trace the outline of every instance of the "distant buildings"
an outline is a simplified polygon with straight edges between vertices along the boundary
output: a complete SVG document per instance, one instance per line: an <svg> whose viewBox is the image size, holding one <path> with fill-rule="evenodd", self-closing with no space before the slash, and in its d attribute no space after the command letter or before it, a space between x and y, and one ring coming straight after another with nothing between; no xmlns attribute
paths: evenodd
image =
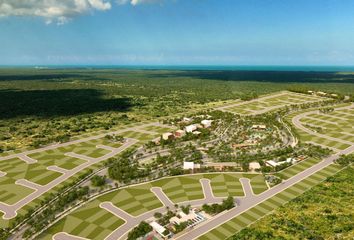
<svg viewBox="0 0 354 240"><path fill-rule="evenodd" d="M189 125L185 127L185 131L188 133L192 133L193 131L197 130L198 126L195 124L191 124L193 125Z"/></svg>
<svg viewBox="0 0 354 240"><path fill-rule="evenodd" d="M253 124L252 129L257 130L266 130L266 125L254 125Z"/></svg>
<svg viewBox="0 0 354 240"><path fill-rule="evenodd" d="M176 130L174 134L175 138L181 138L186 135L186 132L183 130L177 130L177 132Z"/></svg>
<svg viewBox="0 0 354 240"><path fill-rule="evenodd" d="M208 128L212 126L211 125L213 121L214 120L202 120L201 123L202 124L204 128Z"/></svg>
<svg viewBox="0 0 354 240"><path fill-rule="evenodd" d="M267 161L265 162L267 166L275 167L286 163L290 163L293 164L297 162L297 160L293 158L288 158L284 161L278 162L276 162L272 160Z"/></svg>

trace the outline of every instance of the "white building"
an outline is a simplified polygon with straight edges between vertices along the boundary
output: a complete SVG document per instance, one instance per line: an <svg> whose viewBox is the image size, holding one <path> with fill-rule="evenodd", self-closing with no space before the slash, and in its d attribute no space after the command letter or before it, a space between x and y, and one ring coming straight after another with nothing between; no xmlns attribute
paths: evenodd
<svg viewBox="0 0 354 240"><path fill-rule="evenodd" d="M155 231L161 236L164 238L168 238L171 234L166 228L162 226L158 223L154 221L149 224L154 230ZM168 232L167 236L166 234L165 236L165 232Z"/></svg>
<svg viewBox="0 0 354 240"><path fill-rule="evenodd" d="M279 163L272 160L267 161L266 162L265 161L266 165L273 167L275 167L279 165Z"/></svg>
<svg viewBox="0 0 354 240"><path fill-rule="evenodd" d="M202 124L204 128L208 128L212 126L211 125L213 121L214 120L202 120L201 123Z"/></svg>
<svg viewBox="0 0 354 240"><path fill-rule="evenodd" d="M188 133L192 133L193 131L197 130L197 125L195 124L193 124L185 127L185 131Z"/></svg>
<svg viewBox="0 0 354 240"><path fill-rule="evenodd" d="M168 140L173 138L174 136L172 133L168 132L169 133L164 133L162 136L163 140Z"/></svg>
<svg viewBox="0 0 354 240"><path fill-rule="evenodd" d="M261 130L265 130L266 129L266 125L253 125L252 128L253 129Z"/></svg>
<svg viewBox="0 0 354 240"><path fill-rule="evenodd" d="M183 169L186 170L191 170L198 169L200 168L200 164L196 164L193 162L184 162L183 165Z"/></svg>

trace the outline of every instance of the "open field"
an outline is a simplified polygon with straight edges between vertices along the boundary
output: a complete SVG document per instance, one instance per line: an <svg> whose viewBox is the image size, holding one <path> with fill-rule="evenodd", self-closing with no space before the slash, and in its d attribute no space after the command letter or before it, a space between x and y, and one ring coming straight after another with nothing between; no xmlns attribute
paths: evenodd
<svg viewBox="0 0 354 240"><path fill-rule="evenodd" d="M109 231L114 231L113 226L122 225L120 218L110 217L102 223L103 216L109 215L107 211L99 207L101 203L110 202L115 206L129 214L136 217L163 206L160 201L150 189L157 186L162 188L165 194L175 203L185 202L191 200L204 199L204 194L199 180L205 178L210 180L213 193L218 197L226 197L230 195L235 196L244 196L242 186L239 181L240 178L248 178L256 185L256 189L261 189L266 190L266 185L263 179L262 175L257 174L215 173L211 174L199 174L188 176L170 177L154 181L150 183L146 183L120 189L103 195L71 213L62 220L52 226L42 238L47 239L59 232L63 231L77 236L89 238L92 231L85 231L86 227L93 230L90 226L94 226L95 229L101 229L106 237ZM96 235L93 239L103 239L101 234L97 237ZM96 213L89 217L89 213ZM109 227L103 227L102 224Z"/></svg>
<svg viewBox="0 0 354 240"><path fill-rule="evenodd" d="M337 108L333 111L328 113L322 113L318 111L303 112L298 114L292 114L287 118L291 120L297 129L301 141L319 145L323 147L327 147L335 151L343 150L354 144L354 105L348 105L348 106Z"/></svg>
<svg viewBox="0 0 354 240"><path fill-rule="evenodd" d="M127 132L123 132L119 135L121 135L127 138L133 138L138 140L143 143L145 143L152 140L153 139L161 135L157 133L155 134L153 134L145 133L137 131L125 131Z"/></svg>
<svg viewBox="0 0 354 240"><path fill-rule="evenodd" d="M131 187L125 188L102 196L97 199L102 202L107 202L105 201L112 202L116 206L128 213L134 216L137 216L152 210L163 206L156 196L149 189L153 186L148 183L144 184Z"/></svg>
<svg viewBox="0 0 354 240"><path fill-rule="evenodd" d="M251 185L253 190L256 195L268 189L266 184L262 175L258 174L238 174L228 173L226 174L199 174L188 176L175 177L162 179L152 183L153 186L161 187L164 192L174 203L178 203L188 201L200 199L204 198L202 187L200 183L200 179L205 178L209 179L211 184L212 189L214 196L218 197L237 196L244 196L242 186L239 180L241 178L249 178L251 181Z"/></svg>
<svg viewBox="0 0 354 240"><path fill-rule="evenodd" d="M270 198L258 205L246 211L229 221L221 225L207 233L199 237L198 239L203 240L218 240L227 239L242 229L266 215L270 213L278 207L295 198L322 181L336 173L340 168L339 166L332 164L289 188L278 194Z"/></svg>
<svg viewBox="0 0 354 240"><path fill-rule="evenodd" d="M287 179L297 174L314 165L321 161L321 159L311 158L312 159L307 159L300 162L285 169L275 174L283 179Z"/></svg>
<svg viewBox="0 0 354 240"><path fill-rule="evenodd" d="M19 213L24 213L29 209L28 205L34 206L40 202L38 198L47 194L47 192L54 190L68 179L80 172L87 169L96 164L109 158L117 155L126 149L137 143L138 140L131 139L127 139L124 144L111 142L105 138L99 137L95 138L79 140L75 142L49 146L43 149L35 150L16 155L12 159L11 156L3 157L0 162L0 183L3 188L0 194L0 208L5 214L6 219L12 219ZM0 222L3 227L9 224L4 221Z"/></svg>
<svg viewBox="0 0 354 240"><path fill-rule="evenodd" d="M322 101L327 99L308 95L289 92L282 92L272 95L264 96L250 101L242 102L237 102L234 104L228 104L225 106L215 108L220 110L227 111L243 115L251 115L264 113L272 110L291 105L301 104Z"/></svg>
<svg viewBox="0 0 354 240"><path fill-rule="evenodd" d="M144 130L159 133L157 134L161 134L172 131L173 130L175 129L171 127L164 127L151 125L151 126L146 127L142 128Z"/></svg>
<svg viewBox="0 0 354 240"><path fill-rule="evenodd" d="M123 224L125 222L111 213L99 207L100 201L98 200L94 200L59 221L52 227L47 230L45 234L44 234L37 239L51 240L54 235L60 232L66 232L66 233L84 238L93 239L103 239L108 236L111 232Z"/></svg>

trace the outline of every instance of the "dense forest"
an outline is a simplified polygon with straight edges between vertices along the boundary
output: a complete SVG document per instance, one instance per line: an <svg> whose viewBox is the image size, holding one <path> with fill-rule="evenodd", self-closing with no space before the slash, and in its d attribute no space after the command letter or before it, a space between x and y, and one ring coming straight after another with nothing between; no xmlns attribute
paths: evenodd
<svg viewBox="0 0 354 240"><path fill-rule="evenodd" d="M354 198L354 167L349 167L338 173L287 204L277 209L274 213L267 216L230 238L236 240L255 240L262 239L266 240L277 239L314 239L318 240L331 239L354 239L354 227L353 223L354 215L354 205L351 203Z"/></svg>
<svg viewBox="0 0 354 240"><path fill-rule="evenodd" d="M16 69L0 69L0 152L29 146L36 147L54 142L61 142L66 141L72 136L86 132L110 128L119 125L141 120L164 116L190 109L191 104L204 104L214 101L240 98L245 99L255 98L260 95L282 90L320 90L343 94L354 94L354 75L350 73L320 72L287 72L257 71L179 71L157 70L91 69L32 69L18 68Z"/></svg>

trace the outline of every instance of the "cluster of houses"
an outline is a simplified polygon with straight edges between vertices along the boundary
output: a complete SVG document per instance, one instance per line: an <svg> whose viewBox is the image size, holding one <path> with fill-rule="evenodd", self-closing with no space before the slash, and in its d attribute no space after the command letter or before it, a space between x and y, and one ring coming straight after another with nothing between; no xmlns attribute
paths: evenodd
<svg viewBox="0 0 354 240"><path fill-rule="evenodd" d="M308 93L312 95L321 96L325 97L324 96L338 97L338 94L329 94L325 92L320 91L314 92L316 91L310 91L309 89Z"/></svg>
<svg viewBox="0 0 354 240"><path fill-rule="evenodd" d="M197 135L201 134L201 132L196 130L203 128L210 128L212 124L213 120L211 120L205 119L200 122L200 124L193 124L185 126L184 129L180 129L174 132L169 132L162 134L162 139L165 140L171 140L181 138L185 136L186 134L191 133L195 135ZM190 121L192 120L188 118L184 118L183 121L185 122Z"/></svg>
<svg viewBox="0 0 354 240"><path fill-rule="evenodd" d="M180 211L173 217L169 220L170 223L165 226L160 225L157 221L153 221L149 223L150 225L153 229L153 234L158 234L160 238L164 239L168 239L172 237L172 232L170 231L175 231L175 225L179 225L182 223L187 222L187 227L193 227L198 224L206 220L206 217L201 214L198 209L193 208L188 214L186 214L182 211Z"/></svg>

